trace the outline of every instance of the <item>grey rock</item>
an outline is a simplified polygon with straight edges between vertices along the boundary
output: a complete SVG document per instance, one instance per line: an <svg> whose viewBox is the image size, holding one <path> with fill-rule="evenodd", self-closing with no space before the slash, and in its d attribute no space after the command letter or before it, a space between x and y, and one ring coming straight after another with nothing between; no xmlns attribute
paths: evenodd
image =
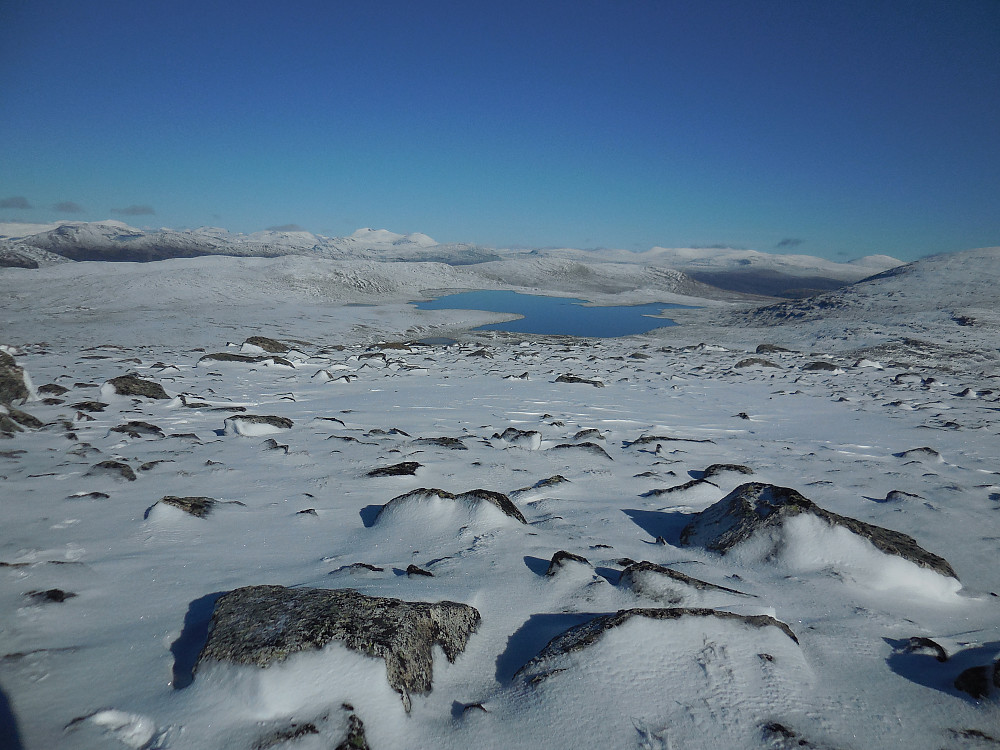
<svg viewBox="0 0 1000 750"><path fill-rule="evenodd" d="M110 379L108 383L119 395L144 397L154 399L170 399L161 385L152 381L143 379L133 375L126 375Z"/></svg>
<svg viewBox="0 0 1000 750"><path fill-rule="evenodd" d="M793 351L786 348L773 344L765 343L757 346L755 352L757 354L787 353Z"/></svg>
<svg viewBox="0 0 1000 750"><path fill-rule="evenodd" d="M760 357L751 357L743 359L736 363L735 368L744 368L756 366L774 368L780 368L781 365Z"/></svg>
<svg viewBox="0 0 1000 750"><path fill-rule="evenodd" d="M625 442L626 447L642 446L665 442L711 443L715 442L710 439L694 439L660 435L650 435L644 434L635 440Z"/></svg>
<svg viewBox="0 0 1000 750"><path fill-rule="evenodd" d="M133 469L125 463L113 460L105 460L92 467L88 472L88 476L110 475L130 481L135 481L137 477Z"/></svg>
<svg viewBox="0 0 1000 750"><path fill-rule="evenodd" d="M401 694L405 709L410 710L410 694L426 694L432 690L432 662L434 645L440 645L449 661L454 662L480 623L480 615L476 609L468 605L447 601L431 603L367 596L350 589L293 589L272 585L242 587L220 597L216 603L207 640L199 655L195 670L212 661L267 667L297 652L320 649L332 641L339 641L352 650L385 660L389 685Z"/></svg>
<svg viewBox="0 0 1000 750"><path fill-rule="evenodd" d="M840 369L838 366L826 361L819 360L807 364L802 367L802 370L807 371L834 371Z"/></svg>
<svg viewBox="0 0 1000 750"><path fill-rule="evenodd" d="M737 473L747 475L753 475L753 470L745 465L724 463L717 463L710 465L705 469L701 478L705 480L711 479L712 477L727 473Z"/></svg>
<svg viewBox="0 0 1000 750"><path fill-rule="evenodd" d="M256 363L264 360L267 357L247 355L227 352L220 352L207 354L203 356L198 360L199 362L210 361L228 362L251 363Z"/></svg>
<svg viewBox="0 0 1000 750"><path fill-rule="evenodd" d="M32 397L28 379L24 370L16 364L14 357L0 350L0 403L8 405L24 403Z"/></svg>
<svg viewBox="0 0 1000 750"><path fill-rule="evenodd" d="M62 395L68 392L69 389L54 383L41 385L37 390L41 394L56 396Z"/></svg>
<svg viewBox="0 0 1000 750"><path fill-rule="evenodd" d="M258 347L269 353L283 353L289 350L288 346L277 340L262 336L250 336L244 343Z"/></svg>
<svg viewBox="0 0 1000 750"><path fill-rule="evenodd" d="M107 403L95 401L83 401L70 405L74 408L86 412L103 412L108 405Z"/></svg>
<svg viewBox="0 0 1000 750"><path fill-rule="evenodd" d="M711 550L723 553L761 531L778 527L788 519L803 513L809 513L832 526L840 526L870 542L883 553L898 556L943 575L957 579L957 575L946 560L925 550L910 536L825 510L793 489L762 483L746 483L738 487L718 502L696 515L694 520L681 531L680 540L682 545L699 545Z"/></svg>
<svg viewBox="0 0 1000 750"><path fill-rule="evenodd" d="M38 429L44 426L43 422L29 413L20 410L11 406L6 407L8 417L23 427L34 429Z"/></svg>
<svg viewBox="0 0 1000 750"><path fill-rule="evenodd" d="M129 421L127 423L111 428L111 432L123 433L131 437L138 438L145 436L154 437L163 437L164 434L161 428L151 423L140 421Z"/></svg>
<svg viewBox="0 0 1000 750"><path fill-rule="evenodd" d="M408 461L374 469L367 473L367 477L409 476L414 476L417 469L421 467L420 463L413 461Z"/></svg>
<svg viewBox="0 0 1000 750"><path fill-rule="evenodd" d="M436 437L432 438L418 438L413 442L418 445L427 445L447 448L453 450L468 450L468 448L463 444L459 438L447 437Z"/></svg>
<svg viewBox="0 0 1000 750"><path fill-rule="evenodd" d="M561 374L556 378L555 382L560 383L566 383L587 384L592 386L601 388L605 387L605 384L599 380L593 379L588 379L569 374Z"/></svg>
<svg viewBox="0 0 1000 750"><path fill-rule="evenodd" d="M291 419L284 417L272 415L263 415L241 414L237 416L227 418L224 422L237 421L250 424L261 424L283 429L291 429L294 424Z"/></svg>
<svg viewBox="0 0 1000 750"><path fill-rule="evenodd" d="M193 516L200 518L206 518L217 503L215 499L209 497L197 496L184 497L172 496L164 496L159 502L179 509Z"/></svg>
<svg viewBox="0 0 1000 750"><path fill-rule="evenodd" d="M387 503L378 511L375 519L376 523L385 511L432 494L440 499L453 500L460 502L467 502L475 504L486 503L493 505L505 514L523 524L527 523L526 519L513 502L505 494L482 489L476 489L460 494L455 494L436 488L420 488L394 498Z"/></svg>

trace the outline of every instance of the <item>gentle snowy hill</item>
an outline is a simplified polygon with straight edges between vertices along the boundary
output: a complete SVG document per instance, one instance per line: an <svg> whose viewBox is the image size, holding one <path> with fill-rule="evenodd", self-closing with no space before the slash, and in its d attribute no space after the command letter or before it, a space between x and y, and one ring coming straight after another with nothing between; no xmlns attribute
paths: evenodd
<svg viewBox="0 0 1000 750"><path fill-rule="evenodd" d="M671 248L655 247L647 251L634 253L622 250L598 250L552 249L533 251L532 255L592 262L597 259L619 263L632 263L652 267L665 267L683 271L694 280L728 290L751 294L798 298L833 289L899 265L901 261L882 255L865 257L846 263L838 263L807 255L770 253L730 248Z"/></svg>

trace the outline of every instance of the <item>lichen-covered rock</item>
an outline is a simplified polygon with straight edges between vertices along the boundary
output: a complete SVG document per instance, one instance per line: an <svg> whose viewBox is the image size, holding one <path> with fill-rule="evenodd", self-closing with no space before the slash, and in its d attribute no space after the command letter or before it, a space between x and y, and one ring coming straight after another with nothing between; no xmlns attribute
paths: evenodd
<svg viewBox="0 0 1000 750"><path fill-rule="evenodd" d="M24 369L18 366L14 357L5 351L0 350L0 404L21 404L36 397L29 377Z"/></svg>
<svg viewBox="0 0 1000 750"><path fill-rule="evenodd" d="M946 560L925 550L910 536L825 510L793 489L762 483L746 483L738 487L718 502L696 515L694 520L681 531L680 539L681 545L698 545L714 551L724 553L762 531L776 528L789 519L804 513L810 514L832 526L839 526L867 540L883 553L897 556L943 575L957 579L956 573Z"/></svg>
<svg viewBox="0 0 1000 750"><path fill-rule="evenodd" d="M252 336L246 339L245 344L253 347L257 347L268 353L283 353L288 351L289 347L280 341L270 338L262 336Z"/></svg>
<svg viewBox="0 0 1000 750"><path fill-rule="evenodd" d="M224 434L234 434L253 437L272 434L293 428L293 420L284 417L271 415L260 415L242 414L238 416L229 417L224 420Z"/></svg>
<svg viewBox="0 0 1000 750"><path fill-rule="evenodd" d="M143 379L133 375L125 375L110 379L107 383L115 393L124 396L136 396L154 399L166 399L170 398L161 385L152 381Z"/></svg>
<svg viewBox="0 0 1000 750"><path fill-rule="evenodd" d="M274 585L242 587L220 597L216 603L208 638L198 657L196 671L207 663L217 661L256 666L264 668L297 652L319 649L333 641L339 641L350 649L385 660L388 682L402 697L405 709L410 710L410 694L426 694L432 690L432 662L434 645L440 645L449 662L454 662L480 623L480 615L476 609L464 604L447 601L432 603L368 596L350 589L291 589Z"/></svg>
<svg viewBox="0 0 1000 750"><path fill-rule="evenodd" d="M413 501L419 501L427 497L431 496L444 500L453 500L459 503L466 503L475 504L486 503L495 507L505 514L523 524L527 523L526 519L517 507L507 496L502 493L481 489L476 489L460 494L456 494L435 488L420 488L394 498L382 506L375 518L376 522L386 513Z"/></svg>

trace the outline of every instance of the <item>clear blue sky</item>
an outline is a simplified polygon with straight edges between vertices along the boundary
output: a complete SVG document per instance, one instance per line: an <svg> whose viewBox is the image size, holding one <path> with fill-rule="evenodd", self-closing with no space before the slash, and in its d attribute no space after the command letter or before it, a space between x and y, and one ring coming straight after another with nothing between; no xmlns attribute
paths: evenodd
<svg viewBox="0 0 1000 750"><path fill-rule="evenodd" d="M0 0L0 220L118 219L140 226L221 226L243 232L292 223L321 234L344 235L364 225L491 245L645 248L717 244L845 258L880 252L907 259L937 252L1000 244L1000 3L996 0L787 0L480 2L325 0L320 2Z"/></svg>

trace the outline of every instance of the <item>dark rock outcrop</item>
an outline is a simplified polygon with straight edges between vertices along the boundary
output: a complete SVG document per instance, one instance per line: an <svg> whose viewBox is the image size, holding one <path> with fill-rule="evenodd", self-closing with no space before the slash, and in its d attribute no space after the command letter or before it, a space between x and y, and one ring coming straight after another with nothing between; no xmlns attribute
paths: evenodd
<svg viewBox="0 0 1000 750"><path fill-rule="evenodd" d="M210 662L228 662L265 668L297 652L320 649L332 641L340 641L349 649L385 660L389 685L401 694L405 709L410 710L410 694L426 694L432 690L432 659L434 646L439 644L450 662L454 662L480 623L480 615L476 609L468 605L447 601L431 603L367 596L353 590L293 589L272 585L242 587L220 597L216 603L207 640L199 655L195 671Z"/></svg>
<svg viewBox="0 0 1000 750"><path fill-rule="evenodd" d="M422 465L417 462L412 461L408 461L374 469L367 473L367 477L409 476L414 476L417 470Z"/></svg>
<svg viewBox="0 0 1000 750"><path fill-rule="evenodd" d="M681 531L680 540L682 545L699 545L711 550L724 553L759 532L777 527L789 519L807 512L831 526L839 526L867 540L883 553L900 557L945 576L957 578L956 573L946 560L925 550L910 536L825 510L793 489L762 483L747 483L738 487L721 500L695 516L694 520Z"/></svg>
<svg viewBox="0 0 1000 750"><path fill-rule="evenodd" d="M136 396L154 399L166 399L170 398L161 385L152 381L143 379L133 375L125 375L110 379L107 384L111 386L117 394L125 396Z"/></svg>
<svg viewBox="0 0 1000 750"><path fill-rule="evenodd" d="M527 523L526 519L513 502L504 494L483 489L476 489L460 494L456 494L435 488L419 488L392 499L379 510L375 518L376 522L386 512L392 509L403 505L411 501L417 501L423 497L432 496L442 499L475 504L486 503L495 507L505 514L523 524Z"/></svg>
<svg viewBox="0 0 1000 750"><path fill-rule="evenodd" d="M570 374L560 374L555 381L557 383L568 383L587 384L596 387L602 388L606 386L602 381L594 379L588 379Z"/></svg>
<svg viewBox="0 0 1000 750"><path fill-rule="evenodd" d="M453 450L469 450L462 442L460 438L448 437L434 437L432 438L418 438L414 440L414 444L421 445L427 445L446 448Z"/></svg>

